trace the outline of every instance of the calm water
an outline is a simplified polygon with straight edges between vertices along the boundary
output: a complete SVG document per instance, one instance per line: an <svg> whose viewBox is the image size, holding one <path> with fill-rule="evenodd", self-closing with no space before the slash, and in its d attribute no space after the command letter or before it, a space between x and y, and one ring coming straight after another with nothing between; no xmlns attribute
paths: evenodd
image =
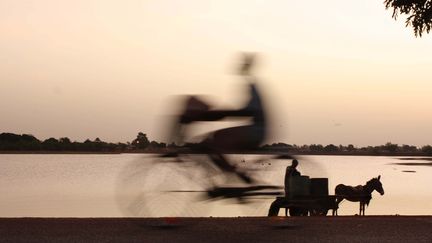
<svg viewBox="0 0 432 243"><path fill-rule="evenodd" d="M95 155L51 155L0 155L0 217L112 217L135 216L164 216L174 214L181 216L249 216L266 215L271 198L256 199L249 204L240 204L236 200L204 201L201 192L166 192L176 190L202 191L210 176L187 163L179 167L178 164L168 163L151 166L151 162L155 160L154 156L137 154ZM328 156L301 156L299 169L303 175L329 178L329 192L334 195L334 187L340 183L351 185L365 184L367 180L380 175L386 195L381 196L375 191L372 200L365 213L369 215L432 215L432 187L431 183L432 167L429 160L400 160L400 157ZM241 166L248 166L251 162L260 158L265 160L255 165L257 177L264 183L278 185L282 185L285 168L291 162L287 160L269 160L269 156L245 155L234 155L230 157ZM339 215L353 215L358 213L358 203L344 202L340 206ZM195 156L192 160L205 160L204 157ZM210 179L216 181L224 179L215 176ZM409 165L399 165L395 163L416 163Z"/></svg>

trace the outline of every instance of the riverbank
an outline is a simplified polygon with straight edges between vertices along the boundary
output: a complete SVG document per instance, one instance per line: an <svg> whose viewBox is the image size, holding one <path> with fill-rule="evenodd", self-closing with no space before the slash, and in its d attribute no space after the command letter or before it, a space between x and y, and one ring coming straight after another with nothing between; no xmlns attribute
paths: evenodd
<svg viewBox="0 0 432 243"><path fill-rule="evenodd" d="M0 151L0 154L121 154L125 152L105 151L99 151L95 152L89 151Z"/></svg>
<svg viewBox="0 0 432 243"><path fill-rule="evenodd" d="M0 218L0 233L2 242L432 242L432 216L340 216L338 217L251 217L229 218Z"/></svg>
<svg viewBox="0 0 432 243"><path fill-rule="evenodd" d="M423 160L432 160L432 155L428 153L366 153L344 152L315 152L293 153L278 151L240 151L236 152L228 152L224 154L238 154L261 155L280 155L281 158L289 159L293 156L309 156L307 155L320 156L322 155L327 156L380 156L384 157L388 156L397 157L424 157ZM19 150L15 151L11 150L0 150L0 154L170 154L166 151L160 151L156 150L146 151L137 150L125 151L50 151L46 150L24 151ZM181 153L192 154L203 154L196 152L188 151L184 151Z"/></svg>

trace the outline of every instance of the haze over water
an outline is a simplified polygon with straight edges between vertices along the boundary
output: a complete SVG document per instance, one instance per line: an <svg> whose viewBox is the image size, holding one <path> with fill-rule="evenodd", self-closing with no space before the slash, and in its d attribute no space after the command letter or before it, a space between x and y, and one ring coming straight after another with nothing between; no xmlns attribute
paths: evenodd
<svg viewBox="0 0 432 243"><path fill-rule="evenodd" d="M124 176L128 166L135 164L148 163L155 158L151 155L131 154L99 155L34 155L30 154L14 155L1 154L0 159L0 217L112 217L135 216L159 216L154 211L152 215L130 215L121 204L127 199L122 198L122 192L128 191L131 184ZM340 183L351 185L365 184L367 180L380 175L385 192L382 197L376 192L372 193L373 198L366 211L366 215L432 215L432 191L429 181L432 167L424 165L411 166L407 165L398 165L394 163L428 163L421 160L401 160L395 157L349 156L301 156L299 169L303 175L329 178L329 193L334 195L334 187ZM197 215L189 214L190 210L182 208L176 209L167 209L175 205L183 205L182 201L175 203L166 202L159 205L159 209L166 207L166 211L173 210L181 215L183 210L189 216L265 216L272 199L267 199L251 205L239 205L237 201L228 200L202 203ZM288 160L273 160L263 164L258 174L264 183L283 185L283 177ZM185 190L197 188L196 184L181 184L181 173L166 178L163 174L155 175L147 184L158 183L169 180L180 183L180 188ZM340 204L339 215L353 215L358 213L358 203L346 202ZM244 159L246 163L263 155L232 155L233 159L239 162ZM137 178L149 176L148 174L137 171ZM192 200L186 197L169 196L180 200ZM160 217L165 214L161 209ZM143 200L149 200L144 195Z"/></svg>

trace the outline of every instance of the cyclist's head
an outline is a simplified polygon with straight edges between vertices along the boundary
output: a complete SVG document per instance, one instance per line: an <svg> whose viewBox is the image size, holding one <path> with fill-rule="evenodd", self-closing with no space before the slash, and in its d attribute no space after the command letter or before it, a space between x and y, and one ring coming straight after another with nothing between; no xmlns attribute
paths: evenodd
<svg viewBox="0 0 432 243"><path fill-rule="evenodd" d="M250 75L251 70L253 67L255 63L255 56L257 56L253 53L242 53L242 61L240 65L239 70L240 75Z"/></svg>

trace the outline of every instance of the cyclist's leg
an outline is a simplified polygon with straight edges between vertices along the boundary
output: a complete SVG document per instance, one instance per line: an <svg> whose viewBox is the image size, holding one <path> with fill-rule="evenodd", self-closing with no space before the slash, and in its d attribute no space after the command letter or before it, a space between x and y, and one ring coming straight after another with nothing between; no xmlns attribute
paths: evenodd
<svg viewBox="0 0 432 243"><path fill-rule="evenodd" d="M222 154L228 152L245 152L253 150L257 148L262 141L264 136L256 126L251 125L249 126L243 126L228 128L216 131L209 136L204 142L204 146L210 151L209 155L212 160L214 164L224 171L229 172L235 173L239 177L245 182L252 183L253 179L245 172L240 170L235 166L230 163Z"/></svg>

